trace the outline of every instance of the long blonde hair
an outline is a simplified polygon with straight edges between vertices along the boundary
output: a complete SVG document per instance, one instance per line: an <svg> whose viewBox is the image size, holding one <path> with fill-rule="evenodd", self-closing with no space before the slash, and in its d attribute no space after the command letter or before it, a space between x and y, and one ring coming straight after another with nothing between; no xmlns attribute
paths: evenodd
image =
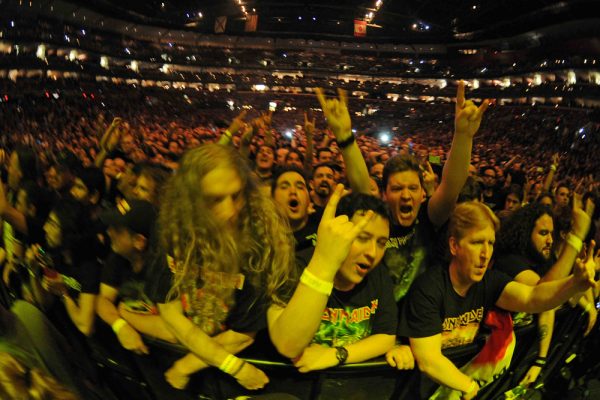
<svg viewBox="0 0 600 400"><path fill-rule="evenodd" d="M185 294L193 300L195 291L200 287L203 275L210 272L243 273L252 284L274 302L283 303L278 291L291 279L293 272L293 242L287 220L277 209L272 199L260 193L257 183L246 162L234 148L216 144L207 144L191 150L182 157L179 168L165 187L159 215L159 227L161 243L167 253L175 257L174 280L167 299L171 300ZM245 202L238 217L238 228L236 232L224 231L215 219L207 203L200 183L207 174L218 168L234 169L242 182L242 194ZM225 290L220 298L228 305L233 304L233 290ZM192 309L200 313L212 304L191 304Z"/></svg>
<svg viewBox="0 0 600 400"><path fill-rule="evenodd" d="M52 377L35 368L28 368L8 353L0 352L0 398L4 399L25 400L77 400L80 398L65 387Z"/></svg>

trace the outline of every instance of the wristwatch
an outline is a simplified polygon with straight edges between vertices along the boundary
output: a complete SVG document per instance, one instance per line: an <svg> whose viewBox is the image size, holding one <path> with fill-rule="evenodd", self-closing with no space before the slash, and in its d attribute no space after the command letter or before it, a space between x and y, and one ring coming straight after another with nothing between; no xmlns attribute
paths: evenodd
<svg viewBox="0 0 600 400"><path fill-rule="evenodd" d="M345 347L339 346L340 347L335 347L336 351L336 357L339 363L337 364L339 365L344 365L348 357L348 351Z"/></svg>

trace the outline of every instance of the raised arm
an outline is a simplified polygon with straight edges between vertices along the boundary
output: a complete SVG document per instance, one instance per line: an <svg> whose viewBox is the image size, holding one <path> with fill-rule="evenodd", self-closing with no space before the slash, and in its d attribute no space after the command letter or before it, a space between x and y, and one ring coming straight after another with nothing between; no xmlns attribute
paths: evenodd
<svg viewBox="0 0 600 400"><path fill-rule="evenodd" d="M552 162L549 168L548 174L547 175L544 181L542 190L545 194L545 192L549 192L557 170L559 163L559 157L558 153L554 153L552 157Z"/></svg>
<svg viewBox="0 0 600 400"><path fill-rule="evenodd" d="M304 170L308 172L312 170L313 162L314 147L313 134L315 130L315 118L310 121L307 116L307 112L304 112L304 131L306 138L306 151L304 159Z"/></svg>
<svg viewBox="0 0 600 400"><path fill-rule="evenodd" d="M577 260L573 273L567 277L562 279L545 282L540 281L536 286L530 286L514 281L507 284L495 305L509 311L519 311L531 313L538 313L556 308L565 302L571 297L580 292L584 292L589 289L597 287L594 279L596 268L596 264L593 258L593 251L590 251L585 261Z"/></svg>
<svg viewBox="0 0 600 400"><path fill-rule="evenodd" d="M580 201L574 200L573 205L572 227L565 240L566 242L562 249L557 261L541 279L541 282L545 282L563 278L570 274L575 261L582 249L583 243L588 233L591 226L591 216L594 210L594 204L589 198L585 209L582 208ZM592 241L591 247L593 252L596 243Z"/></svg>
<svg viewBox="0 0 600 400"><path fill-rule="evenodd" d="M102 168L105 160L109 153L115 149L120 140L121 134L120 127L123 121L120 117L115 117L109 126L104 133L100 141L100 147L99 151L94 160L94 165L99 168Z"/></svg>
<svg viewBox="0 0 600 400"><path fill-rule="evenodd" d="M339 99L326 99L321 88L316 88L315 92L323 110L328 125L334 134L339 147L345 162L347 177L353 192L370 194L370 188L369 173L365 161L357 144L351 128L351 120L347 105L347 92L342 89L338 89Z"/></svg>
<svg viewBox="0 0 600 400"><path fill-rule="evenodd" d="M280 353L289 358L297 358L311 341L320 324L322 315L333 286L334 276L347 256L353 241L364 228L374 214L370 210L358 224L352 223L347 216L341 216L335 217L335 212L343 191L343 185L338 184L325 209L317 233L317 244L313 256L305 270L299 284L288 304L284 307L272 305L267 312L270 336L273 343Z"/></svg>
<svg viewBox="0 0 600 400"><path fill-rule="evenodd" d="M430 199L428 207L429 218L436 226L440 226L446 222L450 215L460 192L467 178L471 155L473 138L480 126L483 115L489 104L487 99L478 107L470 100L465 100L464 89L465 85L462 81L458 85L455 110L455 131L448 158L444 166L440 184Z"/></svg>
<svg viewBox="0 0 600 400"><path fill-rule="evenodd" d="M26 235L28 234L28 230L25 215L17 210L17 209L11 206L6 197L4 187L4 183L0 181L0 217L9 224L16 230Z"/></svg>
<svg viewBox="0 0 600 400"><path fill-rule="evenodd" d="M219 139L218 144L227 145L231 143L233 137L239 130L244 124L243 120L246 115L246 110L243 110L239 115L235 117L227 129L223 133Z"/></svg>

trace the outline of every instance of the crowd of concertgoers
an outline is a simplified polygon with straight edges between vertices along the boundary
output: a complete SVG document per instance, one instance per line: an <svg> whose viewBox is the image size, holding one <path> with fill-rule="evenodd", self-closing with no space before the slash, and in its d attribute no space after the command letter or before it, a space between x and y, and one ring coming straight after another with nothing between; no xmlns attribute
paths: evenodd
<svg viewBox="0 0 600 400"><path fill-rule="evenodd" d="M488 368L480 368L481 356L456 367L441 350L472 343L491 319L497 322L489 337L510 337L513 325L531 325L535 313L539 331L539 354L520 381L526 388L539 380L551 346L555 309L568 301L588 314L584 335L597 331L595 270L600 269L595 243L599 242L600 126L596 114L580 109L499 106L485 99L479 106L465 99L463 83L458 85L455 105L349 99L343 90L332 98L318 88L315 97L147 88L98 83L23 81L1 83L0 156L3 183L0 187L2 306L0 368L0 398L24 398L27 391L55 391L53 398L103 398L93 383L93 366L79 359L76 368L68 355L102 351L140 371L157 398L185 399L207 391L201 370L214 366L237 380L239 391L268 388L269 375L235 354L257 348L260 354L280 354L302 373L384 357L392 369L420 369L424 377L415 396L472 399L508 365L516 344L507 339L505 348L489 350L505 355ZM44 340L24 340L33 333Z"/></svg>

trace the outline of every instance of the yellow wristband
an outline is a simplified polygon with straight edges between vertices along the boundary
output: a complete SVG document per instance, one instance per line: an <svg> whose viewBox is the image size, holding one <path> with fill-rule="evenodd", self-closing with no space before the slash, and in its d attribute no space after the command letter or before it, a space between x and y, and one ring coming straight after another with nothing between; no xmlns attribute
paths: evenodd
<svg viewBox="0 0 600 400"><path fill-rule="evenodd" d="M300 282L307 286L315 291L328 296L331 294L333 287L333 282L328 282L321 279L312 274L309 270L305 268L300 278Z"/></svg>
<svg viewBox="0 0 600 400"><path fill-rule="evenodd" d="M231 132L229 130L225 130L224 133L224 135L228 137L230 139L232 139L232 135L233 136Z"/></svg>
<svg viewBox="0 0 600 400"><path fill-rule="evenodd" d="M115 321L112 325L112 329L114 332L114 333L118 335L119 331L126 325L129 324L124 319L120 318L119 319Z"/></svg>
<svg viewBox="0 0 600 400"><path fill-rule="evenodd" d="M241 369L245 361L231 354L229 354L222 363L219 367L220 370L228 374L233 375L238 373Z"/></svg>
<svg viewBox="0 0 600 400"><path fill-rule="evenodd" d="M590 310L591 310L593 306L592 307L592 302L588 302L584 308L584 312L590 312Z"/></svg>
<svg viewBox="0 0 600 400"><path fill-rule="evenodd" d="M575 235L571 233L569 233L566 238L566 243L575 249L577 253L580 253L583 247L583 242L580 238Z"/></svg>

